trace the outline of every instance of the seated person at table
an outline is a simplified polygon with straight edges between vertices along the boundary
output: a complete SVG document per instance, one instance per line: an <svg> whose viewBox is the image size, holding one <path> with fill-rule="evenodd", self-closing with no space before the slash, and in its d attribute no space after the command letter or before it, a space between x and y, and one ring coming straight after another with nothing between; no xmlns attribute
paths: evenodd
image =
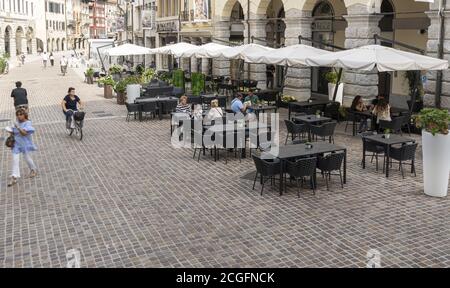
<svg viewBox="0 0 450 288"><path fill-rule="evenodd" d="M386 100L382 99L380 99L377 104L374 108L372 112L372 114L376 116L377 118L377 123L378 125L380 120L388 121L392 121L390 113L390 106Z"/></svg>
<svg viewBox="0 0 450 288"><path fill-rule="evenodd" d="M385 96L383 95L378 95L376 98L371 101L371 103L370 108L372 109L377 105L380 100L385 100Z"/></svg>
<svg viewBox="0 0 450 288"><path fill-rule="evenodd" d="M231 110L235 113L240 113L244 114L246 113L248 108L247 106L243 104L242 99L243 101L243 96L241 93L237 93L234 99L232 100L231 105Z"/></svg>
<svg viewBox="0 0 450 288"><path fill-rule="evenodd" d="M190 115L191 115L191 105L187 103L188 101L188 100L187 96L184 95L180 97L179 103L176 108L176 113L186 113Z"/></svg>
<svg viewBox="0 0 450 288"><path fill-rule="evenodd" d="M355 111L362 112L367 111L367 108L363 101L363 99L361 96L357 95L354 99L351 106L351 111ZM359 132L363 132L363 131L367 130L368 126L368 122L367 118L363 116L360 116L358 117L360 121Z"/></svg>
<svg viewBox="0 0 450 288"><path fill-rule="evenodd" d="M216 119L224 117L223 116L223 112L221 108L219 106L219 101L216 99L211 101L211 108L204 119L205 123L212 123L210 122Z"/></svg>
<svg viewBox="0 0 450 288"><path fill-rule="evenodd" d="M250 113L253 112L253 108L252 110L251 106L257 105L259 101L259 97L258 96L254 94L253 90L250 90L248 94L249 95L245 97L244 102L245 103L251 103L251 105L248 109L249 114Z"/></svg>

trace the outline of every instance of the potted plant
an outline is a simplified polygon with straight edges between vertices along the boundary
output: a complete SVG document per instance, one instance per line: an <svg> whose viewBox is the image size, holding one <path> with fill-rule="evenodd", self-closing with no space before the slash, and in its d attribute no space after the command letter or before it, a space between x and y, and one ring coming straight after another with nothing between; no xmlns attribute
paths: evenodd
<svg viewBox="0 0 450 288"><path fill-rule="evenodd" d="M122 105L126 104L125 103L126 94L127 84L127 80L125 79L121 79L123 80L118 81L114 87L114 91L116 92L117 96L117 104Z"/></svg>
<svg viewBox="0 0 450 288"><path fill-rule="evenodd" d="M86 80L88 84L93 84L94 82L93 78L94 74L94 72L93 68L88 68L85 73L86 77Z"/></svg>
<svg viewBox="0 0 450 288"><path fill-rule="evenodd" d="M422 129L423 163L424 185L424 191L426 195L437 197L447 197L450 168L450 141L449 128L450 116L448 111L434 108L424 108L415 118L416 124L418 128Z"/></svg>
<svg viewBox="0 0 450 288"><path fill-rule="evenodd" d="M109 99L113 98L113 88L115 84L115 82L112 76L108 76L100 78L98 82L102 84L104 88L104 98Z"/></svg>
<svg viewBox="0 0 450 288"><path fill-rule="evenodd" d="M321 116L321 111L319 110L317 110L315 114L316 114L316 118L318 118L318 120Z"/></svg>
<svg viewBox="0 0 450 288"><path fill-rule="evenodd" d="M142 74L141 78L141 82L144 83L148 83L155 78L156 78L157 74L155 69L151 68L147 68Z"/></svg>
<svg viewBox="0 0 450 288"><path fill-rule="evenodd" d="M192 94L196 96L200 96L201 93L205 91L205 75L199 72L193 72L191 76L191 86Z"/></svg>
<svg viewBox="0 0 450 288"><path fill-rule="evenodd" d="M185 86L185 78L184 71L181 69L176 69L178 70L174 70L172 74L172 83L174 87L181 88L184 92Z"/></svg>
<svg viewBox="0 0 450 288"><path fill-rule="evenodd" d="M333 100L334 95L338 78L338 73L334 70L331 71L325 74L325 79L329 82L328 85L329 100ZM339 102L342 106L343 99L344 83L339 83L338 90L336 96L335 102Z"/></svg>
<svg viewBox="0 0 450 288"><path fill-rule="evenodd" d="M121 77L122 67L118 65L114 64L109 69L109 73L116 82L120 81Z"/></svg>
<svg viewBox="0 0 450 288"><path fill-rule="evenodd" d="M384 130L384 136L382 136L386 139L389 139L390 138L391 130L387 128Z"/></svg>

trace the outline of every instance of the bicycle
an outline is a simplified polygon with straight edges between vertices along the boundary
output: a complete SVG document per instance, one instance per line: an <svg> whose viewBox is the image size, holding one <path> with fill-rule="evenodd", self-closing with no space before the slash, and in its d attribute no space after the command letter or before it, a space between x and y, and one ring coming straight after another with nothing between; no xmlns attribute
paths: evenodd
<svg viewBox="0 0 450 288"><path fill-rule="evenodd" d="M67 110L73 112L73 116L69 117L70 120L66 122L66 128L68 136L72 136L75 131L75 135L79 138L80 142L83 138L83 126L84 122L85 112L81 111L79 111ZM72 118L74 122L73 128L72 125Z"/></svg>

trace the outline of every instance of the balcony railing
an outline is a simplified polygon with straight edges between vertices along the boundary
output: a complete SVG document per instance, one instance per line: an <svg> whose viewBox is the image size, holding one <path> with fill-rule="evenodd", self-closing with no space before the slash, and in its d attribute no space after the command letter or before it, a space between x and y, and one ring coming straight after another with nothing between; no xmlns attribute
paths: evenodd
<svg viewBox="0 0 450 288"><path fill-rule="evenodd" d="M181 21L186 22L188 22L190 19L190 11L181 11L181 13L180 17Z"/></svg>

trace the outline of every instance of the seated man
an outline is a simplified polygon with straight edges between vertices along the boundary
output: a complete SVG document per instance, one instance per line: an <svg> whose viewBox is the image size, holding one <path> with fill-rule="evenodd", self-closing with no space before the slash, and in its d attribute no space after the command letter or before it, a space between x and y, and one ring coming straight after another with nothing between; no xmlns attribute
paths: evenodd
<svg viewBox="0 0 450 288"><path fill-rule="evenodd" d="M240 113L245 114L247 111L247 106L243 104L242 99L243 101L243 96L241 93L237 93L235 97L231 103L231 110L235 113Z"/></svg>
<svg viewBox="0 0 450 288"><path fill-rule="evenodd" d="M251 103L252 106L256 106L259 102L259 98L258 96L254 94L253 90L250 90L248 94L249 95L245 97L244 102L245 103ZM253 109L249 107L248 110L249 113L252 113L253 111Z"/></svg>

